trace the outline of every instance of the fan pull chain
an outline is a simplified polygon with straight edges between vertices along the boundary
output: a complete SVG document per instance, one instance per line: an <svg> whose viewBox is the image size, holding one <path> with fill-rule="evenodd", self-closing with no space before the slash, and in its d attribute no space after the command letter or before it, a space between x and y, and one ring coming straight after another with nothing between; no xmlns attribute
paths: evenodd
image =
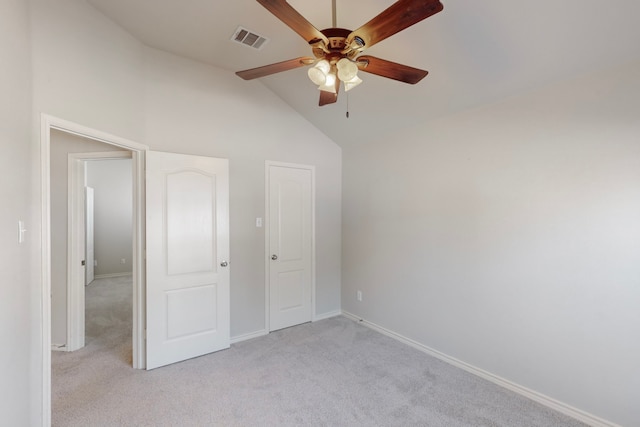
<svg viewBox="0 0 640 427"><path fill-rule="evenodd" d="M346 92L346 99L347 97L346 104L346 118L349 119L349 94L350 93Z"/></svg>

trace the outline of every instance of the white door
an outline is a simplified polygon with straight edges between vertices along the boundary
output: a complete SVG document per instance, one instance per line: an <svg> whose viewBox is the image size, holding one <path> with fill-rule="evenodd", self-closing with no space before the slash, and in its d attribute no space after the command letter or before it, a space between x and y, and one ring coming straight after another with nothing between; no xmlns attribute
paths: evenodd
<svg viewBox="0 0 640 427"><path fill-rule="evenodd" d="M85 271L85 286L91 283L94 279L95 254L94 253L94 189L87 186L85 188L85 253L86 251L85 262L86 266Z"/></svg>
<svg viewBox="0 0 640 427"><path fill-rule="evenodd" d="M230 347L230 276L228 264L229 255L228 160L168 153L146 152L146 184L147 348L147 370Z"/></svg>
<svg viewBox="0 0 640 427"><path fill-rule="evenodd" d="M268 165L269 192L268 196L269 210L269 328L272 331L311 321L312 315L312 293L313 201L313 170L308 167L295 167Z"/></svg>

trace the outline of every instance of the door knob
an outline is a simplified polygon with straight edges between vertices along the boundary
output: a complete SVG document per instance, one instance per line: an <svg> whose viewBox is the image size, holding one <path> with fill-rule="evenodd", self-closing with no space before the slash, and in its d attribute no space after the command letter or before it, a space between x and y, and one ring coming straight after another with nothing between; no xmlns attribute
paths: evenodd
<svg viewBox="0 0 640 427"><path fill-rule="evenodd" d="M228 262L226 261L222 261L220 265L222 267L226 267L228 266Z"/></svg>
<svg viewBox="0 0 640 427"><path fill-rule="evenodd" d="M273 260L277 260L278 258L278 256L274 254L271 256L272 261Z"/></svg>

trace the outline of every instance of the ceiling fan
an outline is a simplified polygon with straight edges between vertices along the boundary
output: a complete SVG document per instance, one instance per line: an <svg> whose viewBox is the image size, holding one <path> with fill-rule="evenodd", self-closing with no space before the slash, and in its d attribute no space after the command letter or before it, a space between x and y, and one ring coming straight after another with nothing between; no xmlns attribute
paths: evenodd
<svg viewBox="0 0 640 427"><path fill-rule="evenodd" d="M365 24L354 31L336 27L335 0L333 0L333 27L319 31L285 0L256 0L264 7L308 42L312 49L313 57L301 57L251 69L235 72L240 77L249 80L266 76L304 66L315 65L308 70L309 77L320 89L320 106L336 102L341 80L346 92L363 81L357 76L358 70L411 84L415 84L427 75L427 71L415 68L367 55L359 55L367 48L443 10L443 6L439 0L399 0Z"/></svg>

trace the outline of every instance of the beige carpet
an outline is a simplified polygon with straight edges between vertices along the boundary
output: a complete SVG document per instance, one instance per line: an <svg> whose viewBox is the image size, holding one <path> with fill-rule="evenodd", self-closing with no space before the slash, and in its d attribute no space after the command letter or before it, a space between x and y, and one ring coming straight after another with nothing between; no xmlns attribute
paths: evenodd
<svg viewBox="0 0 640 427"><path fill-rule="evenodd" d="M422 426L529 426L584 426L581 423L422 353L345 318L339 317L287 329L234 345L230 349L151 371L139 371L131 369L131 282L120 278L93 282L87 291L87 347L72 353L53 352L53 426Z"/></svg>

